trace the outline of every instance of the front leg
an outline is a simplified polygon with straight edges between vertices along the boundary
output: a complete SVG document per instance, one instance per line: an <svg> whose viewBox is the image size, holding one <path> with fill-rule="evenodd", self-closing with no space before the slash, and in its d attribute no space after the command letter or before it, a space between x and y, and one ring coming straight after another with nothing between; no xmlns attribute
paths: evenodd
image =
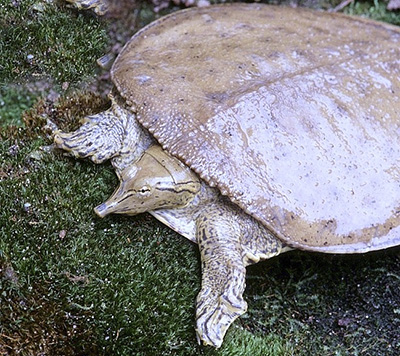
<svg viewBox="0 0 400 356"><path fill-rule="evenodd" d="M121 150L124 133L124 128L122 122L114 115L111 109L95 115L85 117L83 124L77 131L67 133L59 131L55 132L54 141L57 147L69 152L76 158L89 158L95 163L101 163L119 154Z"/></svg>
<svg viewBox="0 0 400 356"><path fill-rule="evenodd" d="M235 210L229 205L220 202L206 208L197 220L197 240L200 248L202 268L202 288L197 297L196 307L197 331L198 340L207 345L211 345L217 348L221 346L225 333L234 320L247 310L247 304L242 297L245 289L245 266L243 260L243 253L240 241L241 237L240 224L236 216Z"/></svg>
<svg viewBox="0 0 400 356"><path fill-rule="evenodd" d="M87 117L83 120L83 124L78 130L69 133L58 131L54 133L54 140L56 147L69 152L74 156L78 158L89 158L95 163L101 163L112 158L112 163L118 176L123 169L129 166L139 158L148 147L152 144L153 140L137 121L135 114L130 109L125 107L123 102L120 98L110 95L111 103L111 107L106 111Z"/></svg>

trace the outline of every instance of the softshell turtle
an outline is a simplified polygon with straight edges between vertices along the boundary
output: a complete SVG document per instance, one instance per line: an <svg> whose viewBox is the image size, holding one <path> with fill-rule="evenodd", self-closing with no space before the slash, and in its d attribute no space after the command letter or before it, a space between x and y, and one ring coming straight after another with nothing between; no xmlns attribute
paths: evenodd
<svg viewBox="0 0 400 356"><path fill-rule="evenodd" d="M245 266L276 255L290 247L329 253L359 253L400 245L400 29L394 26L342 15L263 5L233 4L183 10L159 19L135 34L120 53L111 70L114 86L110 110L86 118L80 129L71 133L56 132L55 144L78 157L88 157L98 164L110 158L120 180L120 186L109 200L95 209L100 217L110 213L135 214L147 211L184 236L200 245L202 264L202 287L197 299L197 335L202 342L219 347L230 324L247 309L242 296L245 286Z"/></svg>

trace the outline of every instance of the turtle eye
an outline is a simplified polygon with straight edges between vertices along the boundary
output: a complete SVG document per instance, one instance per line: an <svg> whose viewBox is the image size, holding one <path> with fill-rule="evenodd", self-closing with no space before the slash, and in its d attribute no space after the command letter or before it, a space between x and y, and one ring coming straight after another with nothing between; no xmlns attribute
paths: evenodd
<svg viewBox="0 0 400 356"><path fill-rule="evenodd" d="M140 196L148 196L150 194L151 190L152 189L148 186L146 185L144 186L143 186L137 191Z"/></svg>

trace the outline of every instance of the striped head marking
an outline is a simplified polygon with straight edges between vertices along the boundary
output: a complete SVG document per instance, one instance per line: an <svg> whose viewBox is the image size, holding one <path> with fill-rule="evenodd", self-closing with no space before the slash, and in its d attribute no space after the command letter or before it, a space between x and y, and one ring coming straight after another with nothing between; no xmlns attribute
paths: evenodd
<svg viewBox="0 0 400 356"><path fill-rule="evenodd" d="M188 167L183 164L176 158L170 155L159 146L155 145L146 150L137 162L128 167L122 171L120 179L120 185L110 198L104 203L95 208L96 215L103 217L111 213L134 215L144 212L160 209L180 208L185 206L191 202L200 190L200 182L197 176Z"/></svg>

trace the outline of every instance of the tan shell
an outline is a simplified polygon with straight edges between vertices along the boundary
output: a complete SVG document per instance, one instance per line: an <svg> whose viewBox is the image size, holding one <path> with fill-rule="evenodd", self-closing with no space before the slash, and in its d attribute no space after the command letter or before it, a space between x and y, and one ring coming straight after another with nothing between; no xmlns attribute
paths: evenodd
<svg viewBox="0 0 400 356"><path fill-rule="evenodd" d="M262 222L280 238L295 247L326 252L350 253L386 248L400 244L400 29L394 26L341 15L272 6L237 4L184 10L163 18L140 31L130 40L113 66L112 73L116 88L137 113L138 119L164 147L187 164L212 186L216 186L247 212Z"/></svg>

